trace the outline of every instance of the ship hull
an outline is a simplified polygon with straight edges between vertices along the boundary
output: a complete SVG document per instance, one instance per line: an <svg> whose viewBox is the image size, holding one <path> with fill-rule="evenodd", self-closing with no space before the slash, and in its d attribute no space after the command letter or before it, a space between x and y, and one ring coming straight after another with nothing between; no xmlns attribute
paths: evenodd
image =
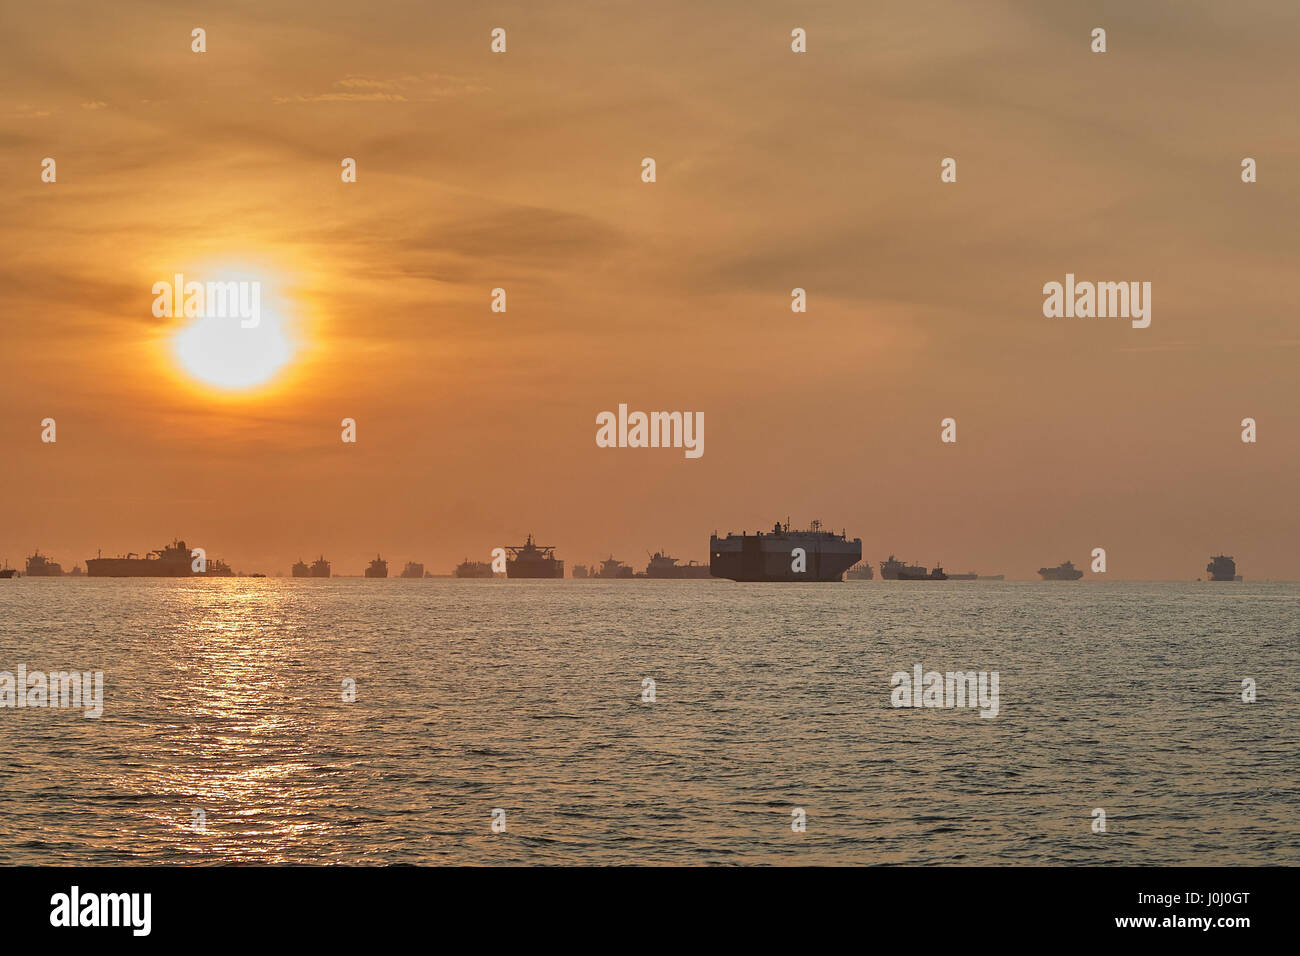
<svg viewBox="0 0 1300 956"><path fill-rule="evenodd" d="M116 558L96 558L87 560L87 576L93 577L196 577L189 562L171 562L152 559Z"/></svg>
<svg viewBox="0 0 1300 956"><path fill-rule="evenodd" d="M714 576L711 567L707 565L689 565L670 569L663 569L647 570L644 577L651 579L707 579Z"/></svg>
<svg viewBox="0 0 1300 956"><path fill-rule="evenodd" d="M1081 579L1083 575L1082 571L1077 570L1070 572L1057 571L1055 570L1048 572L1040 570L1040 574L1044 581L1072 581Z"/></svg>
<svg viewBox="0 0 1300 956"><path fill-rule="evenodd" d="M564 562L559 560L530 561L526 562L507 559L507 578L514 579L554 579L563 578Z"/></svg>
<svg viewBox="0 0 1300 956"><path fill-rule="evenodd" d="M819 582L842 581L845 572L861 560L861 541L850 542L830 535L795 534L729 535L726 539L710 538L710 570L712 576L743 582ZM806 555L806 570L794 571L794 548L803 548Z"/></svg>

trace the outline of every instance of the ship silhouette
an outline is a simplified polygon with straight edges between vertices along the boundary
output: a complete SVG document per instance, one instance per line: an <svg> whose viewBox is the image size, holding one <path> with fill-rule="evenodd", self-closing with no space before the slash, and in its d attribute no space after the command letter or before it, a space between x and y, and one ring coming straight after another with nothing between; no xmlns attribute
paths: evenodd
<svg viewBox="0 0 1300 956"><path fill-rule="evenodd" d="M48 559L48 557L41 555L37 549L26 561L26 577L62 576L64 572L61 565Z"/></svg>
<svg viewBox="0 0 1300 956"><path fill-rule="evenodd" d="M457 566L454 573L457 578L489 578L493 577L492 565L488 562L475 562L465 558L463 562Z"/></svg>
<svg viewBox="0 0 1300 956"><path fill-rule="evenodd" d="M1037 571L1043 579L1049 581L1070 581L1082 578L1083 572L1075 568L1071 561L1067 560L1057 567L1050 568L1046 567L1041 568Z"/></svg>
<svg viewBox="0 0 1300 956"><path fill-rule="evenodd" d="M554 546L538 546L530 533L524 546L507 547L507 577L531 579L542 578L564 578L564 562L554 556Z"/></svg>
<svg viewBox="0 0 1300 956"><path fill-rule="evenodd" d="M747 582L810 581L840 581L845 571L861 560L861 539L848 540L846 534L823 530L820 521L813 520L808 531L791 531L789 523L777 522L771 532L758 532L754 535L729 533L724 539L715 534L710 538L710 567L712 576ZM803 570L796 571L795 549L802 549L804 556Z"/></svg>

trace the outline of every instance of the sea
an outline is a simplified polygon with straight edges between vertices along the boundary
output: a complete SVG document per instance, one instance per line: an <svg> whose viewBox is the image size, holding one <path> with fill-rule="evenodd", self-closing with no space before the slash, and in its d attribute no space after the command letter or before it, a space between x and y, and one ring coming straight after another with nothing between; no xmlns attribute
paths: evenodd
<svg viewBox="0 0 1300 956"><path fill-rule="evenodd" d="M1300 863L1300 585L1294 583L952 582L741 583L714 581L15 578L0 584L0 864L725 865L1259 865ZM900 681L920 671L997 674L997 712L966 706L898 706ZM57 671L102 672L102 716L86 717L87 707L17 707L16 675L22 666L29 683ZM958 704L941 685L930 703Z"/></svg>

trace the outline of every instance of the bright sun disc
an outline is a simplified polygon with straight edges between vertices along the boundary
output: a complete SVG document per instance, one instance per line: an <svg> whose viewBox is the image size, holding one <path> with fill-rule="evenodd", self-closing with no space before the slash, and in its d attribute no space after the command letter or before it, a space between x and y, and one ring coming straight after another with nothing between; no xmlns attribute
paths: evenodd
<svg viewBox="0 0 1300 956"><path fill-rule="evenodd" d="M249 389L271 382L293 356L295 349L282 318L274 309L263 306L257 325L245 328L238 317L199 316L190 320L191 324L179 330L172 339L173 353L184 371L197 381L226 390Z"/></svg>

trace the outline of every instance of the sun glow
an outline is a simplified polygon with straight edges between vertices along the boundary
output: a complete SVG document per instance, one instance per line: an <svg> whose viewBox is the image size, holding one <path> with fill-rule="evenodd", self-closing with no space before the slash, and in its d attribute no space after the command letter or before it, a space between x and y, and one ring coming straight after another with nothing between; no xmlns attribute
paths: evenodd
<svg viewBox="0 0 1300 956"><path fill-rule="evenodd" d="M171 337L171 352L179 367L193 381L231 393L249 391L273 382L299 351L280 302L270 287L259 279L224 272L216 276L206 274L207 282L187 281L192 277L177 274L174 283L160 283L154 290L166 314L173 314L188 322Z"/></svg>

